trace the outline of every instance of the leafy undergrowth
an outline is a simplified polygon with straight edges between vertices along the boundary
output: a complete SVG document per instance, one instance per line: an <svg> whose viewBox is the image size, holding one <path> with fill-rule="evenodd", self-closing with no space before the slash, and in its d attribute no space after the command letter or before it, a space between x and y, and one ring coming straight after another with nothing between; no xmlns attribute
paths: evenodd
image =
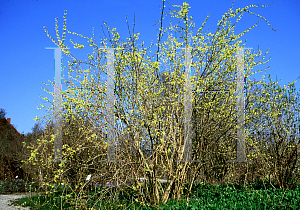
<svg viewBox="0 0 300 210"><path fill-rule="evenodd" d="M89 191L81 195L81 204L77 203L77 208L75 202L75 195L69 186L60 186L52 190L52 194L47 196L44 194L37 196L28 197L15 200L14 205L30 206L32 209L101 209L105 210L112 209L139 209L143 210L158 209L184 209L268 209L300 209L300 186L293 190L281 190L272 181L274 188L269 184L258 182L245 187L237 185L219 185L197 184L192 187L193 196L190 196L187 203L187 192L183 190L183 197L181 200L169 199L168 202L158 207L146 206L136 202L135 192L132 188L124 187L116 198L119 202L113 201L108 201L108 198L111 198L114 193L115 187L108 188L100 187ZM105 189L105 192L100 199L100 193Z"/></svg>

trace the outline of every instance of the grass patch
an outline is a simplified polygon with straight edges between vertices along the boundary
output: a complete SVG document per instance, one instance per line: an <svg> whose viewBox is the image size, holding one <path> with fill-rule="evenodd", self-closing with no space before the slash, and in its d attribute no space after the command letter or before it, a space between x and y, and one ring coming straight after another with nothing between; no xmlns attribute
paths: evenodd
<svg viewBox="0 0 300 210"><path fill-rule="evenodd" d="M86 191L80 195L80 202L77 200L77 208L76 207L76 199L79 195L75 195L69 186L59 186L53 189L49 195L41 194L38 196L26 197L15 200L14 205L28 206L32 209L103 209L139 209L143 210L150 209L203 209L300 209L300 188L299 184L295 190L281 190L273 183L276 188L275 190L270 184L265 185L265 187L261 181L254 184L250 184L245 187L237 185L221 185L195 184L192 189L194 196L189 198L187 203L187 192L183 190L183 199L179 200L169 199L168 202L162 205L158 208L143 205L139 203L135 202L136 194L132 188L128 187L123 187L119 194L114 198L119 202L109 201L116 191L116 187L104 187L100 186Z"/></svg>

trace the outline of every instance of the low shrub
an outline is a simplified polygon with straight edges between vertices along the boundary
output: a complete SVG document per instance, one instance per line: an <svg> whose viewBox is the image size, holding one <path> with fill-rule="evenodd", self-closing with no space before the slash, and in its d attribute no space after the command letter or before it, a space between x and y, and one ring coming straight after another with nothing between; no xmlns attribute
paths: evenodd
<svg viewBox="0 0 300 210"><path fill-rule="evenodd" d="M38 188L39 187L37 182L27 183L24 180L20 179L12 179L14 180L0 183L0 194L5 194L20 193L32 191L36 191Z"/></svg>

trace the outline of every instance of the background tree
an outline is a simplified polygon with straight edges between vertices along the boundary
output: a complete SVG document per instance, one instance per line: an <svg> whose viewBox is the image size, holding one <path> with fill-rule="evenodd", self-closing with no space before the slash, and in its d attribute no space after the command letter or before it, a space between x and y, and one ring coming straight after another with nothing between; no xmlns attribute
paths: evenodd
<svg viewBox="0 0 300 210"><path fill-rule="evenodd" d="M298 149L300 145L298 140L300 124L299 123L299 93L295 93L294 84L296 80L288 85L289 86L280 87L277 82L272 82L269 74L269 84L263 84L260 90L262 96L260 100L256 100L256 104L255 109L259 110L258 113L263 113L260 118L257 118L256 124L258 125L255 130L257 141L259 143L264 161L264 169L267 175L272 176L275 181L275 183L279 185L281 189L294 189L299 181L298 161L299 157ZM263 127L262 124L266 124Z"/></svg>
<svg viewBox="0 0 300 210"><path fill-rule="evenodd" d="M5 117L6 113L5 109L1 108L0 109L0 119L6 118Z"/></svg>
<svg viewBox="0 0 300 210"><path fill-rule="evenodd" d="M21 167L20 169L21 163L22 146L23 136L19 134L15 128L15 126L11 124L7 121L5 117L6 113L4 109L2 107L0 110L0 163L1 167L0 174L0 180L4 181L5 180L11 180L17 178L22 179L24 175L23 169Z"/></svg>

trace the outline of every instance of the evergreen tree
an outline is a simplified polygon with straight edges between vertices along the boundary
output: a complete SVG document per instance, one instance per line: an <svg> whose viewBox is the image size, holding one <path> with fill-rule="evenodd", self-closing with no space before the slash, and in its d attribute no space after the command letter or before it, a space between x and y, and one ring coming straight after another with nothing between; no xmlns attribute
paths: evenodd
<svg viewBox="0 0 300 210"><path fill-rule="evenodd" d="M6 118L5 117L6 113L7 114L5 110L6 109L0 108L0 119Z"/></svg>

